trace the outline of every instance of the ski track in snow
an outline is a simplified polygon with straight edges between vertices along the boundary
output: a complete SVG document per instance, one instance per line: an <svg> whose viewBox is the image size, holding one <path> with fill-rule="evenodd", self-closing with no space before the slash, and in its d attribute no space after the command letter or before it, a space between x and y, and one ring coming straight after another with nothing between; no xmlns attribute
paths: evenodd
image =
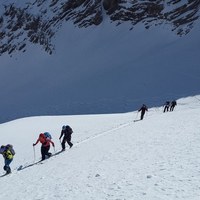
<svg viewBox="0 0 200 200"><path fill-rule="evenodd" d="M12 174L2 178L0 182L1 193L0 200L9 199L14 200L21 199L42 200L53 199L87 200L91 199L100 200L104 199L111 200L172 200L176 199L183 200L199 200L200 196L200 162L199 158L200 152L200 121L199 117L200 105L193 98L180 101L180 106L178 106L174 112L162 113L161 109L151 109L142 121L133 123L133 113L127 113L127 118L124 118L122 123L113 124L108 119L107 123L111 125L103 131L95 131L95 134L85 133L85 139L81 138L74 144L73 148L51 158L45 161L40 165L36 165L25 170L19 171L14 170ZM102 124L98 123L92 125L90 124L85 124L86 130L93 131L98 125L100 130ZM117 117L113 114L113 120ZM15 187L9 187L15 183Z"/></svg>

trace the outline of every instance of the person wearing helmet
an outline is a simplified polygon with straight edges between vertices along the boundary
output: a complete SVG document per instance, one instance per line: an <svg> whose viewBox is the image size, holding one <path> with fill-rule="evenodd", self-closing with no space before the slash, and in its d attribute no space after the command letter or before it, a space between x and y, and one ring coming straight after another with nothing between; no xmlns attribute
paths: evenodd
<svg viewBox="0 0 200 200"><path fill-rule="evenodd" d="M70 147L70 149L73 145L71 142L71 135L73 132L72 128L68 125L67 126L63 126L61 132L61 134L59 138L60 141L63 136L63 139L61 143L62 149L63 152L65 149L65 143L67 142Z"/></svg>
<svg viewBox="0 0 200 200"><path fill-rule="evenodd" d="M49 137L46 137L44 133L40 133L39 137L36 142L36 143L33 144L33 146L37 145L38 141L39 142L43 145L41 145L41 150L42 160L45 160L46 156L49 157L52 155L49 151L50 147L50 145L51 143L54 148L55 145L54 144Z"/></svg>

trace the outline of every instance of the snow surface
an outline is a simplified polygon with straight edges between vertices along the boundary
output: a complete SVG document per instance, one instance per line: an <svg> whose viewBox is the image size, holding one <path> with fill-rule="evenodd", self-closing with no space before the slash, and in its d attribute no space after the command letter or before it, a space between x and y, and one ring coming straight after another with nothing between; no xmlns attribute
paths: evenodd
<svg viewBox="0 0 200 200"><path fill-rule="evenodd" d="M135 200L200 200L200 194L200 120L199 116L200 110L200 96L178 99L178 104L174 112L163 113L163 107L150 108L143 121L134 122L132 121L139 118L138 111L121 114L87 115L35 117L24 118L5 123L0 125L0 138L1 144L12 143L16 151L16 155L11 166L13 171L11 175L0 178L0 200L20 200L67 200ZM48 131L52 134L56 147L56 151L60 150L59 138L60 134L60 130L63 124L68 124L73 128L74 132L72 138L74 145L72 148L39 164L20 171L15 170L21 165L26 165L32 163L34 159L32 143L35 142L40 132ZM36 151L36 161L40 159L40 144L35 147ZM0 163L0 170L3 166L3 158ZM50 152L54 152L52 148Z"/></svg>

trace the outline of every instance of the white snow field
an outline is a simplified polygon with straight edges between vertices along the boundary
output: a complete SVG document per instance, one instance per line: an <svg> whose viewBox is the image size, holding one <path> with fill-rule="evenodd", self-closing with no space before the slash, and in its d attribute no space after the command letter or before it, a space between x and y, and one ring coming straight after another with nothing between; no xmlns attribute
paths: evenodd
<svg viewBox="0 0 200 200"><path fill-rule="evenodd" d="M200 200L200 194L200 96L195 96L177 100L178 105L173 112L163 113L163 108L150 108L143 121L133 122L139 115L137 111L128 113L120 114L65 116L33 117L20 119L2 124L0 124L0 145L9 143L13 144L16 151L15 158L11 164L12 174L0 178L0 200L177 200ZM59 141L60 131L63 124L68 124L73 128L74 132L72 136L73 147L43 162L43 164L38 164L20 171L16 169L21 165L25 166L34 162L34 156L32 144L35 142L40 132L48 131L52 134L56 147L56 152L61 149ZM35 148L35 153L36 161L40 160L40 143ZM3 160L1 157L0 164L0 171L3 175ZM50 152L54 152L53 147Z"/></svg>

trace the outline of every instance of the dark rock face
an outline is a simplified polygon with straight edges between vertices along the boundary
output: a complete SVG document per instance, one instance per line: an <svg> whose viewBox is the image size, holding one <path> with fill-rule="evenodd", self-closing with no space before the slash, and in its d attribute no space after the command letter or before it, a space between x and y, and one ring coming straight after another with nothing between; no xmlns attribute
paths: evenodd
<svg viewBox="0 0 200 200"><path fill-rule="evenodd" d="M12 5L10 5L5 7L5 11L3 16L1 16L0 21L0 38L1 42L0 49L0 55L3 53L7 52L8 54L12 54L13 52L20 51L25 51L26 46L28 42L35 43L39 44L44 47L44 50L50 54L51 54L54 48L52 44L50 42L50 38L54 37L55 31L54 33L49 25L49 22L42 19L42 16L35 16L27 11L26 9L18 8Z"/></svg>
<svg viewBox="0 0 200 200"><path fill-rule="evenodd" d="M200 0L190 0L182 2L179 0L149 0L145 1L141 0L36 0L32 3L27 1L24 7L18 7L13 0L13 4L7 3L6 5L2 5L3 9L3 12L0 17L0 56L4 53L12 54L18 51L26 51L28 43L33 43L41 45L44 50L50 54L52 54L55 48L52 42L52 38L56 36L57 30L67 21L71 21L79 28L91 26L97 26L103 22L103 13L104 11L117 26L125 22L129 22L131 26L130 30L134 29L134 26L141 22L147 29L154 25L169 24L172 26L171 30L181 36L189 33L192 28L193 28L195 21L199 19Z"/></svg>
<svg viewBox="0 0 200 200"><path fill-rule="evenodd" d="M103 6L105 10L106 10L108 14L111 14L118 9L120 1L116 0L104 0L103 2Z"/></svg>

